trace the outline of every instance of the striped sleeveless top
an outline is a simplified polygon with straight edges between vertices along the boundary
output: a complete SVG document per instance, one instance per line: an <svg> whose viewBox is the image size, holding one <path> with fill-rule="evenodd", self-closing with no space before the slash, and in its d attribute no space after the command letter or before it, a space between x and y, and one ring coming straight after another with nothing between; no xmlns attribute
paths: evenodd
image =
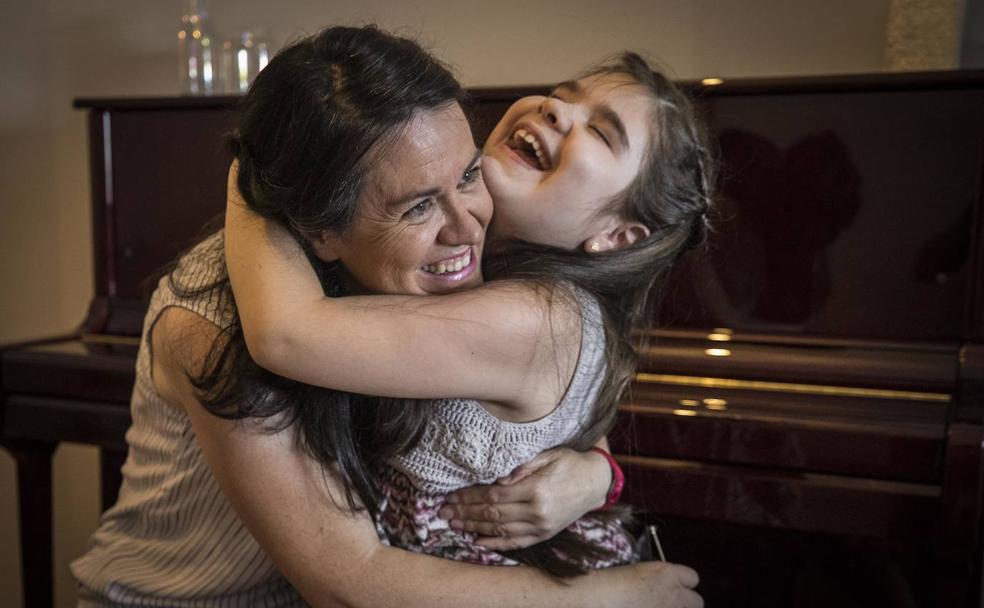
<svg viewBox="0 0 984 608"><path fill-rule="evenodd" d="M90 539L86 553L71 564L71 570L79 582L80 606L196 606L259 607L306 606L297 592L281 574L245 528L217 484L199 448L188 417L181 408L165 402L154 389L150 373L151 355L148 338L161 312L171 306L183 307L224 328L236 318L232 297L227 285L193 298L182 297L172 291L170 280L189 290L226 278L221 231L200 243L182 259L171 277L163 277L152 297L145 320L136 366L136 380L131 401L132 425L125 436L130 450L122 470L123 480L117 503L102 515L99 527Z"/></svg>

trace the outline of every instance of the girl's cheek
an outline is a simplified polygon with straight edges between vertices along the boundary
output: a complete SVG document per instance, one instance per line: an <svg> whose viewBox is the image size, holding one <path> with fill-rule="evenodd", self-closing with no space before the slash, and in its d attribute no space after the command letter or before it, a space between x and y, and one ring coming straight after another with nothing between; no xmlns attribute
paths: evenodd
<svg viewBox="0 0 984 608"><path fill-rule="evenodd" d="M491 204L499 205L510 193L510 182L506 174L499 165L499 160L495 159L490 161L486 161L483 165L484 172L483 176L485 187L487 188L491 198Z"/></svg>
<svg viewBox="0 0 984 608"><path fill-rule="evenodd" d="M561 167L565 169L573 184L588 187L592 186L597 179L605 176L606 172L604 168L598 161L598 159L589 154L572 154L563 158Z"/></svg>

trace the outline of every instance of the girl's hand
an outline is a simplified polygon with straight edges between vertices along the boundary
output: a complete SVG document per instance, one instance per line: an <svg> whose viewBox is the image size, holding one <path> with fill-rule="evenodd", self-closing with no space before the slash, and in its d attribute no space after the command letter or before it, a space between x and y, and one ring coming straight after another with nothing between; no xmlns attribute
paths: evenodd
<svg viewBox="0 0 984 608"><path fill-rule="evenodd" d="M475 486L454 492L447 497L447 503L438 514L449 522L452 528L477 533L480 537L477 542L491 549L500 551L524 548L550 538L586 513L603 505L611 480L611 473L607 460L593 452L579 452L566 448L556 448L544 452L491 485Z"/></svg>

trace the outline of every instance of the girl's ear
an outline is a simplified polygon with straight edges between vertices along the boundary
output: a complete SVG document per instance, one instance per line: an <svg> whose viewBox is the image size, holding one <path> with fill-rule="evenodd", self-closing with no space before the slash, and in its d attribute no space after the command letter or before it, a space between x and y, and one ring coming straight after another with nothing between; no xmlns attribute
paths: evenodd
<svg viewBox="0 0 984 608"><path fill-rule="evenodd" d="M321 260L325 262L335 262L341 257L337 250L336 245L337 237L332 237L327 230L308 237L308 240L315 255Z"/></svg>
<svg viewBox="0 0 984 608"><path fill-rule="evenodd" d="M582 245L584 250L589 253L622 249L630 246L640 240L644 239L649 236L650 230L644 225L638 222L625 221L617 224L612 228L586 240Z"/></svg>

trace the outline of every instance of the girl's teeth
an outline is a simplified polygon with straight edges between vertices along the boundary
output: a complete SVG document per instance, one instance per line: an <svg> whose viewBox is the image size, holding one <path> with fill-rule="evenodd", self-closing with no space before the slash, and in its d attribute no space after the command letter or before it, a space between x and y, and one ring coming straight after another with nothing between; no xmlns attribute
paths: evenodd
<svg viewBox="0 0 984 608"><path fill-rule="evenodd" d="M514 135L515 139L524 141L531 146L539 164L542 170L547 170L548 164L542 151L540 143L535 136L531 134L526 130L521 128L516 131Z"/></svg>

